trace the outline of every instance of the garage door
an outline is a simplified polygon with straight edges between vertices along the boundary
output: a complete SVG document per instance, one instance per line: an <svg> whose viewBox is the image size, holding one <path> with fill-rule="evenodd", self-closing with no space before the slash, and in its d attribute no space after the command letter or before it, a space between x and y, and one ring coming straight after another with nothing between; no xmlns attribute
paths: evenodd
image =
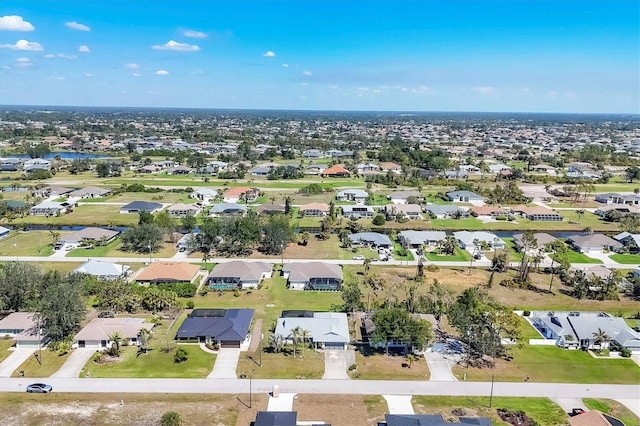
<svg viewBox="0 0 640 426"><path fill-rule="evenodd" d="M233 342L227 341L223 341L220 343L220 347L223 348L240 348L240 342Z"/></svg>
<svg viewBox="0 0 640 426"><path fill-rule="evenodd" d="M325 345L325 349L342 350L344 349L344 343L328 342L326 342Z"/></svg>

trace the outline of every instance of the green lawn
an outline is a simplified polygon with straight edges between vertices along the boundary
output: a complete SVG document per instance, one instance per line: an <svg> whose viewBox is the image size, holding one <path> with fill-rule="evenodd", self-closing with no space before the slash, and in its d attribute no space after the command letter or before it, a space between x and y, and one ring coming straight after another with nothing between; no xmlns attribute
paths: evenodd
<svg viewBox="0 0 640 426"><path fill-rule="evenodd" d="M533 382L588 383L634 384L640 383L640 370L631 359L597 359L585 352L577 350L567 350L553 346L533 346L525 345L521 348L515 347L510 348L510 353L513 357L512 361L499 360L494 369L485 369L465 368L464 363L454 369L454 374L461 379L465 373L468 381L490 381L494 373L496 381L520 382L528 378Z"/></svg>
<svg viewBox="0 0 640 426"><path fill-rule="evenodd" d="M495 425L508 425L497 416L497 409L504 408L513 411L522 411L540 426L552 426L563 425L567 423L567 416L563 409L548 398L499 397L492 397L492 408L489 408L489 397L431 396L414 396L412 400L416 413L425 414L433 413L444 414L450 414L453 408L464 408L472 410L479 416L491 417Z"/></svg>
<svg viewBox="0 0 640 426"><path fill-rule="evenodd" d="M431 261L449 261L453 262L468 261L471 259L471 254L467 251L457 247L455 251L455 255L451 256L447 255L440 255L440 248L430 252L425 253L426 258Z"/></svg>
<svg viewBox="0 0 640 426"><path fill-rule="evenodd" d="M567 258L570 263L599 264L603 263L601 260L592 258L583 253L579 253L570 249L567 254Z"/></svg>
<svg viewBox="0 0 640 426"><path fill-rule="evenodd" d="M613 400L605 399L601 399L583 398L583 402L588 410L597 410L610 415L619 419L626 425L640 425L640 418L625 406Z"/></svg>
<svg viewBox="0 0 640 426"><path fill-rule="evenodd" d="M369 202L368 200L367 205L375 206L386 205L390 204L391 203L387 197L386 195L376 194L371 194L370 197Z"/></svg>
<svg viewBox="0 0 640 426"><path fill-rule="evenodd" d="M608 257L617 263L624 264L640 264L640 255L636 254L614 254Z"/></svg>
<svg viewBox="0 0 640 426"><path fill-rule="evenodd" d="M123 226L137 224L138 218L138 214L119 214L120 205L108 205L97 203L90 203L73 208L73 212L56 217L34 216L26 216L22 218L15 219L12 223L21 224L21 223L32 224L60 225L92 225Z"/></svg>
<svg viewBox="0 0 640 426"><path fill-rule="evenodd" d="M50 256L53 252L53 240L50 231L38 231L18 232L12 231L9 236L0 240L0 255L7 256Z"/></svg>
<svg viewBox="0 0 640 426"><path fill-rule="evenodd" d="M354 256L361 255L367 258L375 259L379 259L379 254L375 250L368 248L358 248L360 247L354 249L350 248L346 249L341 249L339 254L341 259L346 260L351 260Z"/></svg>
<svg viewBox="0 0 640 426"><path fill-rule="evenodd" d="M150 254L146 253L126 252L121 250L122 243L121 240L116 240L105 246L99 246L89 249L81 247L73 250L67 253L66 257L120 257L143 258L149 258ZM161 258L172 257L176 252L175 244L171 243L164 243L159 250L151 254L152 258Z"/></svg>
<svg viewBox="0 0 640 426"><path fill-rule="evenodd" d="M57 352L51 351L47 349L44 349L38 352L38 350L24 362L13 372L12 377L18 377L20 371L24 371L25 377L48 377L60 369L71 353L71 352L61 355ZM39 363L34 355L40 353L41 355Z"/></svg>
<svg viewBox="0 0 640 426"><path fill-rule="evenodd" d="M414 257L411 251L407 249L405 250L400 243L398 243L393 237L393 259L395 260L408 261L413 261ZM401 254L404 250L405 255L401 255Z"/></svg>
<svg viewBox="0 0 640 426"><path fill-rule="evenodd" d="M13 346L14 342L12 339L7 339L4 338L0 339L0 362L1 362L5 359L13 352L9 351L9 349Z"/></svg>

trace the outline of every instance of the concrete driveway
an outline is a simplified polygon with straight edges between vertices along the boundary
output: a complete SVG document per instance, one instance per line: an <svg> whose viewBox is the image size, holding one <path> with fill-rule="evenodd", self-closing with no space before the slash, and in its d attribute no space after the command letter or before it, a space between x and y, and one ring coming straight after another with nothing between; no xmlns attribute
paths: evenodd
<svg viewBox="0 0 640 426"><path fill-rule="evenodd" d="M333 379L331 380L340 379L349 379L347 372L347 368L351 365L355 363L355 353L351 350L324 350L325 366L325 371L322 379Z"/></svg>
<svg viewBox="0 0 640 426"><path fill-rule="evenodd" d="M439 352L426 351L425 356L430 372L430 381L457 381L457 378L451 373L452 362L445 358L445 355Z"/></svg>
<svg viewBox="0 0 640 426"><path fill-rule="evenodd" d="M66 361L56 373L55 373L50 377L65 377L69 378L78 377L86 363L87 363L96 352L96 348L76 348L70 355Z"/></svg>
<svg viewBox="0 0 640 426"><path fill-rule="evenodd" d="M415 414L415 412L412 403L412 395L382 395L386 401L388 406L388 410L390 414Z"/></svg>
<svg viewBox="0 0 640 426"><path fill-rule="evenodd" d="M570 413L575 408L581 408L586 411L588 411L581 398L565 397L558 398L553 398L553 401L557 403L565 412Z"/></svg>
<svg viewBox="0 0 640 426"><path fill-rule="evenodd" d="M10 377L17 368L24 362L35 352L36 348L19 348L14 350L0 365L0 377Z"/></svg>
<svg viewBox="0 0 640 426"><path fill-rule="evenodd" d="M207 378L215 378L222 379L237 378L236 371L237 366L240 354L240 348L221 348L218 352L212 372L208 376Z"/></svg>

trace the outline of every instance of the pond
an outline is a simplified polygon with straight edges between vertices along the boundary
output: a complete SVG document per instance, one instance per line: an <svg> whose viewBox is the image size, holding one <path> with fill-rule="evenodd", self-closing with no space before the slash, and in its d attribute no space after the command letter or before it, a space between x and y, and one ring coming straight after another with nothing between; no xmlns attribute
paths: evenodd
<svg viewBox="0 0 640 426"><path fill-rule="evenodd" d="M57 155L62 159L66 160L77 159L100 159L111 158L111 156L103 154L87 153L83 152L67 151L61 151L59 152L52 152L46 155L42 158L49 160L54 159ZM25 154L14 154L5 158L13 158L30 159L29 155Z"/></svg>

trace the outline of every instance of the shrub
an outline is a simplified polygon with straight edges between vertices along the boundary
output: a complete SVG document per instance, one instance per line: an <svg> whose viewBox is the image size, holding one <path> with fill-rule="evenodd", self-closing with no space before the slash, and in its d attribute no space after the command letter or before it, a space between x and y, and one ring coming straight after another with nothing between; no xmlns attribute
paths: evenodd
<svg viewBox="0 0 640 426"><path fill-rule="evenodd" d="M439 268L438 266L433 264L428 264L425 269L430 272L435 272L439 270Z"/></svg>
<svg viewBox="0 0 640 426"><path fill-rule="evenodd" d="M161 421L161 425L164 426L180 426L184 423L181 417L178 413L173 411L168 411L170 412L165 412L162 416Z"/></svg>
<svg viewBox="0 0 640 426"><path fill-rule="evenodd" d="M523 316L525 317L529 317L530 315L530 311L526 310L523 312Z"/></svg>
<svg viewBox="0 0 640 426"><path fill-rule="evenodd" d="M194 301L192 300L190 300L186 302L186 308L189 309L193 309L195 305Z"/></svg>
<svg viewBox="0 0 640 426"><path fill-rule="evenodd" d="M98 363L102 360L103 354L102 352L96 352L93 356L92 360L93 360L94 363Z"/></svg>
<svg viewBox="0 0 640 426"><path fill-rule="evenodd" d="M238 289L237 288L234 292L234 297L240 297L241 295L241 291Z"/></svg>
<svg viewBox="0 0 640 426"><path fill-rule="evenodd" d="M631 356L631 350L627 348L622 348L619 353L620 353L620 356L626 358L630 358Z"/></svg>
<svg viewBox="0 0 640 426"><path fill-rule="evenodd" d="M356 364L352 364L348 367L348 371L353 371L357 369L357 365Z"/></svg>
<svg viewBox="0 0 640 426"><path fill-rule="evenodd" d="M183 347L178 347L174 355L174 362L176 363L180 363L184 362L188 360L188 354L187 350Z"/></svg>
<svg viewBox="0 0 640 426"><path fill-rule="evenodd" d="M375 216L372 222L373 225L377 226L381 226L385 224L386 222L384 215L380 214L379 214Z"/></svg>

